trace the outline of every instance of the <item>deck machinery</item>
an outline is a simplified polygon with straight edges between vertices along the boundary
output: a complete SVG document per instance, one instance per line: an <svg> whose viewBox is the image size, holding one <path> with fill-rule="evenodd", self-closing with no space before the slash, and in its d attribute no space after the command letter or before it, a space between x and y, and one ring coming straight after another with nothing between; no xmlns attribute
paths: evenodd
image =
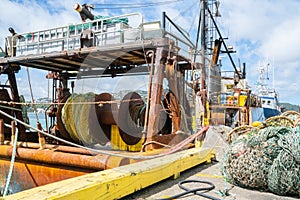
<svg viewBox="0 0 300 200"><path fill-rule="evenodd" d="M95 19L77 24L21 34L14 34L6 38L6 56L0 58L1 76L7 76L8 85L1 85L1 110L16 118L13 120L1 112L0 129L1 138L0 155L2 160L1 165L1 174L7 174L10 162L10 157L13 153L12 146L16 129L18 133L17 162L14 167L15 171L13 175L15 182L12 187L12 193L30 188L92 172L140 161L132 159L112 156L62 144L66 142L91 148L104 149L119 154L124 154L122 150L134 152L153 152L157 149L180 148L186 149L194 146L193 140L187 140L191 134L197 132L200 128L200 112L205 102L201 105L195 103L197 98L202 99L204 94L200 92L199 82L193 81L194 70L200 70L201 64L192 60L196 47L182 29L174 24L164 12L162 21L145 23L141 14L135 13L121 16ZM47 127L42 127L38 122L36 131L30 131L24 122L22 107L27 104L21 101L18 87L24 87L17 84L16 75L22 66L48 71L46 78L51 80L52 101L48 104L47 115ZM98 80L110 78L111 89L122 77L147 77L146 92L144 96L140 91L131 91L118 96L110 92L96 93L94 89L98 85L93 85L90 90L83 93L72 92L76 89L76 81L90 79ZM129 78L121 87L134 84ZM48 133L46 137L42 132Z"/></svg>

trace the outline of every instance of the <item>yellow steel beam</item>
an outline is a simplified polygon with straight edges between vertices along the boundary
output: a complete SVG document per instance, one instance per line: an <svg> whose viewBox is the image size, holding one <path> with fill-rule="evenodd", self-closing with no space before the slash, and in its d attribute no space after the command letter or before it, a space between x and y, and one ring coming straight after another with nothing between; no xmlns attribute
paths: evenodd
<svg viewBox="0 0 300 200"><path fill-rule="evenodd" d="M34 200L53 199L66 200L73 199L71 200L81 199L79 200L87 199L91 200L96 199L118 199L127 195L135 192L160 181L169 177L174 176L176 179L182 171L193 167L202 163L209 162L214 157L215 153L213 149L205 149L201 150L196 148L185 150L177 153L154 159L136 163L125 166L85 175L54 183L34 188L18 193L1 198L7 200L22 200L27 199Z"/></svg>

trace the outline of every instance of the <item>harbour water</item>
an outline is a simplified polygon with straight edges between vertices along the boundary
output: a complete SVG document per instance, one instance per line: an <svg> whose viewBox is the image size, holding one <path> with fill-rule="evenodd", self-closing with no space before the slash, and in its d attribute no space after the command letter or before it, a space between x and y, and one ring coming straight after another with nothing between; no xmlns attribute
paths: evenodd
<svg viewBox="0 0 300 200"><path fill-rule="evenodd" d="M36 127L37 120L36 116L34 112L28 112L29 122L31 126ZM46 120L45 113L39 113L37 114L38 118L38 119L42 126L45 131L46 127Z"/></svg>

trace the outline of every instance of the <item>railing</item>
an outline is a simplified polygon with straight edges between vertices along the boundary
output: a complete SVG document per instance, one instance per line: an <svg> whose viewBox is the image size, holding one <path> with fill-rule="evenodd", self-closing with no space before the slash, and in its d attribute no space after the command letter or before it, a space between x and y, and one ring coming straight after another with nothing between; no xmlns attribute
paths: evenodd
<svg viewBox="0 0 300 200"><path fill-rule="evenodd" d="M7 47L9 54L13 56L17 56L33 54L38 54L54 52L59 51L79 49L80 47L80 37L82 33L85 29L89 29L93 31L96 46L104 46L106 45L124 43L124 32L129 29L132 30L136 30L137 34L141 33L140 29L140 25L143 24L143 16L139 13L132 13L134 14L120 15L122 16L103 18L87 22L64 26L40 31L32 32L16 35L12 37L7 37L6 40ZM125 18L129 20L119 20ZM139 35L138 39L142 38ZM125 22L129 21L129 23Z"/></svg>
<svg viewBox="0 0 300 200"><path fill-rule="evenodd" d="M188 57L191 56L191 52L192 52L195 50L196 46L191 40L188 33L181 28L181 27L176 24L167 16L165 12L163 12L162 21L162 26L165 37L169 37L173 39L175 42L176 46L178 46L182 52L181 51L181 55L183 52L187 58Z"/></svg>
<svg viewBox="0 0 300 200"><path fill-rule="evenodd" d="M141 41L145 39L168 37L173 40L180 51L180 54L189 58L195 46L190 40L187 34L173 22L164 14L163 27L161 27L161 21L145 23L143 17L139 12L130 14L113 17L97 19L92 21L53 28L51 29L25 33L6 38L7 52L9 52L9 56L40 55L39 54L74 50L81 48L80 38L84 30L89 29L93 32L93 46L105 46L114 44L118 44ZM165 28L166 19L170 24L169 29Z"/></svg>
<svg viewBox="0 0 300 200"><path fill-rule="evenodd" d="M261 98L256 95L252 94L249 94L247 90L241 90L239 89L235 91L234 90L225 92L218 92L211 94L210 103L214 106L230 106L241 107L245 106L256 107L261 107Z"/></svg>

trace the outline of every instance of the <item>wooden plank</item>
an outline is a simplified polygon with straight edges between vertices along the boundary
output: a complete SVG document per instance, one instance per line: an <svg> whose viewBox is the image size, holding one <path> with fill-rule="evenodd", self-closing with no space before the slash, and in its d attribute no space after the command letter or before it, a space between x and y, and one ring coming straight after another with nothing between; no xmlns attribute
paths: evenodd
<svg viewBox="0 0 300 200"><path fill-rule="evenodd" d="M172 176L178 177L182 171L188 169L205 162L210 162L214 155L214 150L210 149L202 149L194 148L173 154L161 157L116 168L90 174L85 175L32 189L4 197L1 199L8 200L21 200L28 199L33 200L54 199L63 200L70 199L74 200L78 199L87 199L91 200L96 199L118 199L132 193Z"/></svg>
<svg viewBox="0 0 300 200"><path fill-rule="evenodd" d="M30 63L30 64L35 63L33 64L38 64L38 65L50 67L50 68L54 68L62 70L66 69L70 70L74 70L78 69L78 66L75 66L75 67L68 62L68 61L67 59L65 63L60 63L55 60L35 60L31 62Z"/></svg>

